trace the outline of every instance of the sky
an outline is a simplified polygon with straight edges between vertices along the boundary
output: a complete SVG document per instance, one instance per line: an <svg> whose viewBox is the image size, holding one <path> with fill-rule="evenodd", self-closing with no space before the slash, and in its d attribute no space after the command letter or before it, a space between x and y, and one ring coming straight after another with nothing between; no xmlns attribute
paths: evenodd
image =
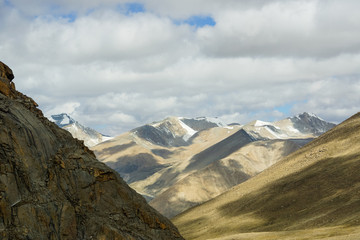
<svg viewBox="0 0 360 240"><path fill-rule="evenodd" d="M150 122L161 120L169 116L194 117L206 116L219 118L228 123L236 122L244 124L253 120L275 121L304 112L311 112L330 122L339 123L359 111L360 93L360 0L176 0L76 0L0 0L0 59L14 70L16 88L36 101L46 116L65 112L84 125L113 136Z"/></svg>

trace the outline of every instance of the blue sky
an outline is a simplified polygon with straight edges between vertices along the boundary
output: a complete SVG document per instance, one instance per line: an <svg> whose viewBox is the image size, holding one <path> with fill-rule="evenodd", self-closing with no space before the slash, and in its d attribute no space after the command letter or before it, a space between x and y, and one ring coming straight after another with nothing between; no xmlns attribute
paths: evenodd
<svg viewBox="0 0 360 240"><path fill-rule="evenodd" d="M146 11L144 5L140 3L126 3L125 6L126 12L127 14L131 13L135 13L144 12Z"/></svg>
<svg viewBox="0 0 360 240"><path fill-rule="evenodd" d="M192 16L188 18L180 20L174 20L175 24L187 24L191 26L195 26L196 28L200 28L206 26L215 26L216 24L215 20L210 16Z"/></svg>
<svg viewBox="0 0 360 240"><path fill-rule="evenodd" d="M185 19L174 19L173 22L178 25L185 24L199 28L206 26L214 26L216 23L214 19L211 16L207 15L193 15ZM138 3L134 2L136 3L127 3L118 5L118 10L122 13L128 15L140 13L145 13L146 11L144 4Z"/></svg>
<svg viewBox="0 0 360 240"><path fill-rule="evenodd" d="M35 99L46 115L66 112L85 125L99 129L106 134L115 135L143 124L173 116L195 117L200 116L219 117L228 122L246 123L256 119L267 121L277 120L306 111L312 112L329 121L339 122L358 112L360 85L360 17L356 10L360 8L360 1L349 0L339 1L319 1L315 0L299 1L273 0L266 1L236 0L221 1L215 0L176 1L158 0L125 1L121 0L68 1L54 0L49 3L38 0L30 2L23 0L1 0L0 5L0 48L3 61L15 71L15 84L19 90Z"/></svg>

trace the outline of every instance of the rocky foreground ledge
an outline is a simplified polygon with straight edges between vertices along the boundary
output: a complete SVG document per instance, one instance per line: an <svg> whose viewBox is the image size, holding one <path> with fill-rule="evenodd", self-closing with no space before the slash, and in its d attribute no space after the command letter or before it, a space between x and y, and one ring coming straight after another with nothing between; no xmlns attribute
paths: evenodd
<svg viewBox="0 0 360 240"><path fill-rule="evenodd" d="M17 91L13 82L14 75L8 66L0 61L0 191L0 239L35 239L39 240L82 239L182 239L177 229L170 221L148 205L144 199L127 185L116 172L97 160L92 152L79 141L75 139L66 131L61 129L45 118L33 100Z"/></svg>

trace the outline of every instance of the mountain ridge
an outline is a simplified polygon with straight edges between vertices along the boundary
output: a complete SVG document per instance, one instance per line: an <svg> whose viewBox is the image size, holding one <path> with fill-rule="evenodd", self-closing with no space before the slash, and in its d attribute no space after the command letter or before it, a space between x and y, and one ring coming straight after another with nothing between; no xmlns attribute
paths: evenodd
<svg viewBox="0 0 360 240"><path fill-rule="evenodd" d="M204 117L191 119L191 118L172 117L140 127L116 137L110 142L100 144L92 148L99 159L118 171L131 186L148 199L153 207L168 217L172 217L192 206L208 200L212 197L216 196L231 187L244 181L270 166L283 157L315 138L324 131L331 128L335 124L328 123L318 118L312 114L304 113L298 115L297 125L303 128L298 130L294 124L295 121L288 118L273 123L256 120L245 125L226 125L218 120ZM198 182L199 189L188 184L191 181ZM226 174L231 173L235 181L228 181ZM301 119L305 119L304 124L300 124ZM249 149L248 153L241 149ZM322 129L316 130L319 125ZM218 186L214 189L211 185ZM202 184L208 180L208 184ZM186 187L191 188L190 192ZM112 149L111 153L107 149Z"/></svg>
<svg viewBox="0 0 360 240"><path fill-rule="evenodd" d="M360 127L360 112L353 116L321 136L247 181L234 187L217 197L201 205L188 210L173 219L175 223L187 239L226 239L231 238L254 239L257 235L259 239L266 239L267 234L273 236L273 239L287 239L291 237L301 239L326 239L331 236L341 235L338 239L342 239L342 235L353 234L358 237L360 236L360 221L359 217L360 203L356 193L360 190L360 179L356 170L360 165L360 153L358 148ZM320 234L317 238L313 237L317 230ZM324 234L325 228L329 231L328 235ZM250 232L259 232L256 236Z"/></svg>
<svg viewBox="0 0 360 240"><path fill-rule="evenodd" d="M66 113L60 113L62 114L57 114L49 116L49 120L55 123L55 124L71 133L73 137L78 139L84 141L84 144L89 147L92 147L102 142L112 139L113 138L105 135L104 135L89 127L86 127L81 124L77 121L72 118Z"/></svg>

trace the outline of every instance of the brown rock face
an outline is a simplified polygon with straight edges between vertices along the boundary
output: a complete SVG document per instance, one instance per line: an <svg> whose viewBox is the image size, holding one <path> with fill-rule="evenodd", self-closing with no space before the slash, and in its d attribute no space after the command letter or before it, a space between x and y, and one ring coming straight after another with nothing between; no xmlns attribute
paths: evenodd
<svg viewBox="0 0 360 240"><path fill-rule="evenodd" d="M10 81L14 79L14 76L12 71L7 65L0 61L0 70L1 74L0 76L3 78L9 79Z"/></svg>
<svg viewBox="0 0 360 240"><path fill-rule="evenodd" d="M117 173L98 161L92 152L79 141L72 138L68 132L59 128L44 117L34 101L13 89L9 89L9 96L2 86L9 86L2 81L1 83L0 104L0 239L49 239L53 240L70 239L183 239L172 223L149 206L143 198L130 188L126 184ZM1 77L6 76L6 80L10 80L7 66L1 63Z"/></svg>
<svg viewBox="0 0 360 240"><path fill-rule="evenodd" d="M14 83L11 82L14 77L12 70L5 64L4 63L0 61L0 92L7 96L9 96L13 95L12 92L15 91L15 87Z"/></svg>

